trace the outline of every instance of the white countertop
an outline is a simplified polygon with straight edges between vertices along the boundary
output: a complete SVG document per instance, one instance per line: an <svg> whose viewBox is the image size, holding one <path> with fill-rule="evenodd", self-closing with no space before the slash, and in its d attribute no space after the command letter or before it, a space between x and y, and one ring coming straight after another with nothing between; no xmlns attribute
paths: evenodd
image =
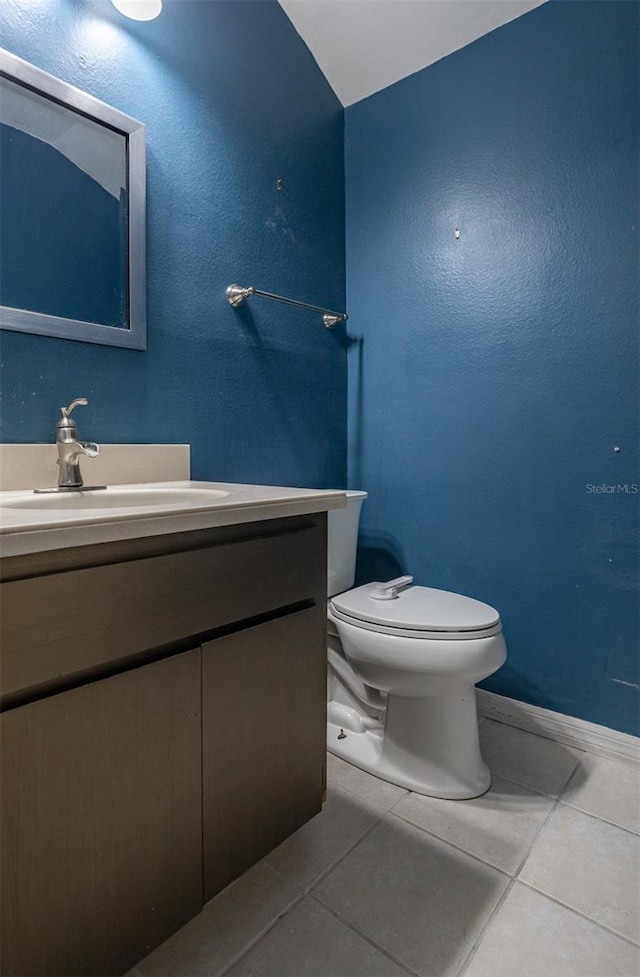
<svg viewBox="0 0 640 977"><path fill-rule="evenodd" d="M307 489L213 482L177 481L114 486L105 492L88 492L91 508L82 508L83 500L69 493L64 496L36 496L45 508L32 508L35 493L24 491L0 492L0 556L7 557L84 545L245 523L340 508L346 505L345 491ZM175 490L187 498L180 501L165 500L156 505L127 505L109 506L109 491L118 492L133 490L154 490ZM216 499L207 499L199 489L226 493ZM194 490L194 499L188 499L189 490Z"/></svg>

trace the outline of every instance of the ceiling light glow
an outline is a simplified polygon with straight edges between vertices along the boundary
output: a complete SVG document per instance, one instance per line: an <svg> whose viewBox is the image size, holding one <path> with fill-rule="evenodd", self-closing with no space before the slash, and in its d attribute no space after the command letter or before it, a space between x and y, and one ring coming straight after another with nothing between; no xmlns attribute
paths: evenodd
<svg viewBox="0 0 640 977"><path fill-rule="evenodd" d="M148 21L157 18L162 10L162 0L112 0L114 7L122 14L127 17L140 21Z"/></svg>

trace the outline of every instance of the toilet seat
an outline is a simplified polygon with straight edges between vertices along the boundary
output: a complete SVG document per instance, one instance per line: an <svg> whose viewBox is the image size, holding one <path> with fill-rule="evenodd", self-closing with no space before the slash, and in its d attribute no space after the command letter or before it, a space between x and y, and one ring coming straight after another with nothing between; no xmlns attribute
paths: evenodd
<svg viewBox="0 0 640 977"><path fill-rule="evenodd" d="M428 587L412 586L400 591L395 599L381 601L372 596L373 584L368 584L333 597L329 605L331 615L336 619L360 628L387 634L421 639L458 641L490 637L500 632L502 627L498 612L488 605L469 597Z"/></svg>

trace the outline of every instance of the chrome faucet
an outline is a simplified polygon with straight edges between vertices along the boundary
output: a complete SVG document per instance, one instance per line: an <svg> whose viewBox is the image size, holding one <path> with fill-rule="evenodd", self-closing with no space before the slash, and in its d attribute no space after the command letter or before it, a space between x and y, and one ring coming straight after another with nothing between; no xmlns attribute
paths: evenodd
<svg viewBox="0 0 640 977"><path fill-rule="evenodd" d="M84 455L91 458L97 457L99 453L99 446L93 442L86 442L78 440L75 420L71 419L70 415L76 406L87 405L87 398L79 398L74 400L66 407L61 408L62 416L56 426L56 442L58 453L57 463L59 467L58 484L56 488L38 489L34 492L58 492L103 489L107 486L84 486L83 480L80 470L80 457Z"/></svg>

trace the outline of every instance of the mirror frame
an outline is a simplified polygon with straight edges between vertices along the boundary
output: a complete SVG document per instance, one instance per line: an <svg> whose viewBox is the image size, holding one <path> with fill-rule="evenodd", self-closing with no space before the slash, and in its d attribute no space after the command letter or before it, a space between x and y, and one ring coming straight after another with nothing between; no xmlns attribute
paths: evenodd
<svg viewBox="0 0 640 977"><path fill-rule="evenodd" d="M128 324L126 329L0 305L0 328L85 342L141 350L146 349L146 141L144 124L75 87L53 76L5 50L0 48L0 78L4 77L62 105L67 108L125 136L127 147L128 233Z"/></svg>

